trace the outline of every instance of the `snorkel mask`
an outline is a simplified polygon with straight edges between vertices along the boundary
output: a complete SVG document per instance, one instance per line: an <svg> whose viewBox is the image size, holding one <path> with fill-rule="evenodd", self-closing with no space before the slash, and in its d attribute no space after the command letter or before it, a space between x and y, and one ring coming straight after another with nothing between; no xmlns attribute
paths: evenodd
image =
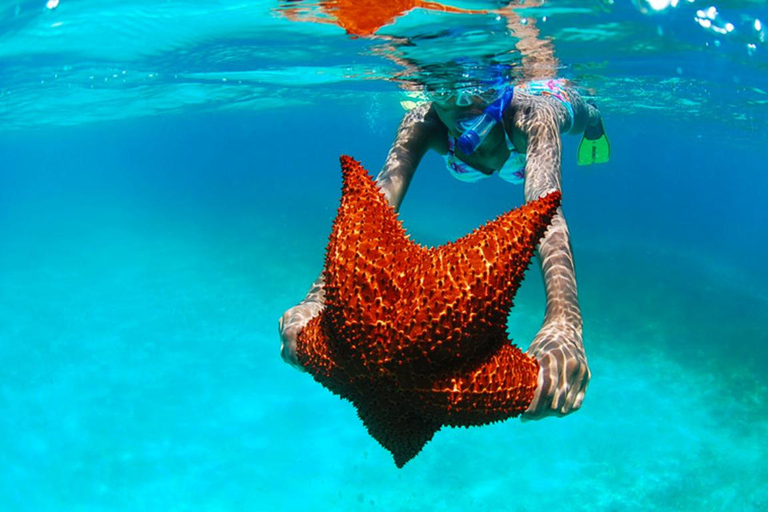
<svg viewBox="0 0 768 512"><path fill-rule="evenodd" d="M447 78L441 85L427 84L425 94L428 99L443 109L462 108L476 105L481 108L485 105L480 115L459 122L456 126L462 133L457 142L459 150L466 155L474 153L497 123L502 120L503 115L513 96L513 88L510 83L509 67L500 64L488 65L469 62L459 62L460 72Z"/></svg>
<svg viewBox="0 0 768 512"><path fill-rule="evenodd" d="M488 86L476 86L432 88L428 86L425 96L432 102L446 108L452 105L459 107L466 107L472 105L477 98L484 103L489 104L498 99L504 85L495 83Z"/></svg>
<svg viewBox="0 0 768 512"><path fill-rule="evenodd" d="M459 138L457 142L458 147L461 152L467 155L474 153L488 135L497 122L501 121L505 110L512 100L514 92L514 86L505 87L501 95L484 109L482 114L468 123L462 123L463 133Z"/></svg>

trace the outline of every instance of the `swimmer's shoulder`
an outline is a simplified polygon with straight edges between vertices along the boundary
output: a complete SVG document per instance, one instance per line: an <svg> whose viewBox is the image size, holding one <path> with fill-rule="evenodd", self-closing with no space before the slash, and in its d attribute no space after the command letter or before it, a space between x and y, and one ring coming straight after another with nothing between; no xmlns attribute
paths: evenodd
<svg viewBox="0 0 768 512"><path fill-rule="evenodd" d="M418 143L428 149L432 149L444 154L447 150L447 142L448 130L437 114L431 103L422 103L409 110L405 115L398 130L398 140L407 140Z"/></svg>

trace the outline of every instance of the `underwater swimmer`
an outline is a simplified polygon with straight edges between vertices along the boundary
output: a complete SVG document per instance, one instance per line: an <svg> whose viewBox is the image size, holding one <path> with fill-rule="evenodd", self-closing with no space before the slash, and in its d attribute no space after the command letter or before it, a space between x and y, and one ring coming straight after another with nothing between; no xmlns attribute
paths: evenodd
<svg viewBox="0 0 768 512"><path fill-rule="evenodd" d="M607 161L609 149L598 110L560 80L542 80L511 87L497 84L436 90L427 95L432 102L419 105L407 113L401 123L383 168L375 180L397 212L423 156L430 149L443 155L449 172L458 179L470 182L496 175L509 182L524 184L525 201L531 201L561 188L561 133L586 133L579 150L579 163L598 163ZM537 388L533 399L523 418L528 419L566 415L580 408L590 379L590 374L582 339L582 324L569 231L561 207L537 250L546 292L546 311L543 324L526 352L540 363ZM323 309L324 291L322 277L315 282L304 300L284 313L279 323L282 358L297 368L296 341L302 328Z"/></svg>

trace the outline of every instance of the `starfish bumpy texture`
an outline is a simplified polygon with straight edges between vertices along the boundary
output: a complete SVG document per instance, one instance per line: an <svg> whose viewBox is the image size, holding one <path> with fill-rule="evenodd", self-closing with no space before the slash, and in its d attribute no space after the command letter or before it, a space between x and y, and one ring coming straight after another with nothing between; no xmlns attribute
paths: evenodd
<svg viewBox="0 0 768 512"><path fill-rule="evenodd" d="M539 364L511 343L506 336L506 322L515 294L534 253L561 201L558 191L502 215L455 242L429 249L410 240L395 212L366 170L351 157L341 156L343 182L341 202L328 243L324 271L326 308L303 329L297 340L297 360L314 379L333 392L352 402L371 436L392 453L399 468L414 457L442 426L473 426L503 420L521 414L531 402L537 382Z"/></svg>

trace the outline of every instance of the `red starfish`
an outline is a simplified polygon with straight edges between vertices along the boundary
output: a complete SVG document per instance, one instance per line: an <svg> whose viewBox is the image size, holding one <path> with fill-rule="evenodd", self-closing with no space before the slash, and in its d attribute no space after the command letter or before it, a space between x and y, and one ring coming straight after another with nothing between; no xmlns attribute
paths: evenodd
<svg viewBox="0 0 768 512"><path fill-rule="evenodd" d="M504 330L514 296L537 245L560 204L559 191L502 215L455 242L432 249L411 242L395 212L364 168L350 157L341 156L343 182L341 202L327 248L324 273L326 295L323 313L308 323L297 340L297 360L318 382L355 405L370 434L392 453L398 468L413 458L443 425L460 426L480 425L520 415L529 405L537 383L538 363L510 343Z"/></svg>

